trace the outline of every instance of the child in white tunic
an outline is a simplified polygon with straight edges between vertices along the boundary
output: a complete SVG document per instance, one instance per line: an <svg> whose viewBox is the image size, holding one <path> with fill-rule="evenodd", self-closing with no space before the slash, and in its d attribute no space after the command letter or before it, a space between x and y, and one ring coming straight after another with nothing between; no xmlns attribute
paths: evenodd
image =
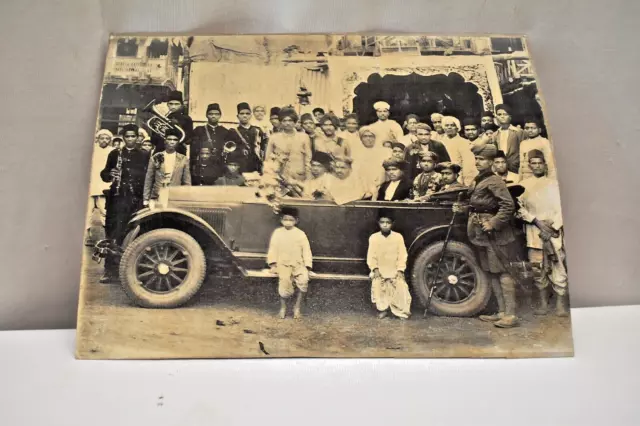
<svg viewBox="0 0 640 426"><path fill-rule="evenodd" d="M402 234L392 231L393 221L392 215L387 211L381 210L378 223L381 232L373 234L369 239L369 246L367 256L367 264L371 272L370 276L372 281L371 299L379 312L378 317L385 318L390 310L393 315L402 319L407 319L410 315L411 296L404 275L407 259L407 253Z"/></svg>
<svg viewBox="0 0 640 426"><path fill-rule="evenodd" d="M298 288L298 292L293 311L296 319L301 317L301 306L308 289L309 273L312 267L312 255L309 241L305 233L296 226L298 219L297 209L290 207L282 207L281 212L281 222L282 226L274 231L271 237L267 257L267 262L273 272L278 274L279 280L278 290L281 301L279 316L283 320L286 316L287 302Z"/></svg>

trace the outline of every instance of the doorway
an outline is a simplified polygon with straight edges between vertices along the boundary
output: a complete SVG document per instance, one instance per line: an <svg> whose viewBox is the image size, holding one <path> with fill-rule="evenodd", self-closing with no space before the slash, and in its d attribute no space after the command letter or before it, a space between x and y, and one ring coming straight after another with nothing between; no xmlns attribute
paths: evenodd
<svg viewBox="0 0 640 426"><path fill-rule="evenodd" d="M369 124L374 122L378 119L372 105L377 101L383 100L391 105L390 118L402 124L407 114L412 113L418 115L421 121L430 123L430 115L436 111L444 115L451 115L461 119L468 117L479 119L484 109L483 97L478 93L478 88L472 83L466 81L461 75L454 73L425 76L414 73L407 75L393 75L389 74L382 76L375 72L369 76L366 82L360 83L354 90L355 96L353 100L353 112L357 114L362 124Z"/></svg>

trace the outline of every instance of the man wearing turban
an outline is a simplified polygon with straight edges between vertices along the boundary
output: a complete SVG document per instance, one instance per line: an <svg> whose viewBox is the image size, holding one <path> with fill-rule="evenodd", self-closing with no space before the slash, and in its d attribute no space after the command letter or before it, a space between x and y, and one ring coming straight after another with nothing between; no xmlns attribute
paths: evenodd
<svg viewBox="0 0 640 426"><path fill-rule="evenodd" d="M296 132L295 125L298 119L297 113L291 108L282 108L279 112L280 131L271 135L268 141L265 156L265 176L268 173L276 173L289 182L303 182L310 177L311 158L312 152L310 138L305 132Z"/></svg>
<svg viewBox="0 0 640 426"><path fill-rule="evenodd" d="M442 123L445 133L440 142L445 146L451 161L461 166L462 169L461 178L463 184L469 186L478 172L475 166L474 157L470 147L468 141L458 135L461 129L460 121L456 118L451 116L443 116Z"/></svg>
<svg viewBox="0 0 640 426"><path fill-rule="evenodd" d="M497 153L497 149L492 143L474 147L476 167L479 173L474 179L469 191L470 197L468 207L464 208L458 203L454 204L454 212L460 212L468 208L469 216L467 230L469 239L476 247L482 269L487 272L491 279L492 289L498 303L498 313L491 315L482 315L478 318L484 321L493 323L495 327L507 328L519 326L516 314L515 281L508 271L508 263L515 260L510 245L515 241L515 237L512 220L515 209L515 204L504 181L492 172L493 161Z"/></svg>
<svg viewBox="0 0 640 426"><path fill-rule="evenodd" d="M526 189L519 199L521 205L517 215L526 222L525 228L529 260L534 264L541 265L542 272L541 277L535 279L535 284L538 289L539 305L534 314L543 315L547 313L551 287L556 296L556 316L568 317L567 302L567 273L564 263L565 257L563 245L563 223L558 182L547 176L546 170L547 164L545 156L541 150L533 149L527 153L528 163L532 176L522 181L521 185Z"/></svg>
<svg viewBox="0 0 640 426"><path fill-rule="evenodd" d="M370 130L375 133L377 143L382 144L388 141L399 141L402 137L404 135L401 126L395 121L389 119L390 111L390 106L387 102L381 101L377 101L373 106L379 120L369 126Z"/></svg>

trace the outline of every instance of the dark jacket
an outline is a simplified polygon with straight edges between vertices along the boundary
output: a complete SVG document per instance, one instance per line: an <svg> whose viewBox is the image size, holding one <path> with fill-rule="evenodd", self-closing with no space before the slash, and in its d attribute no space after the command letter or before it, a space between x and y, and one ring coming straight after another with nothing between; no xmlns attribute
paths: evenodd
<svg viewBox="0 0 640 426"><path fill-rule="evenodd" d="M402 179L399 184L394 193L391 200L387 201L397 201L409 199L411 195L412 186L410 182L406 179ZM376 200L381 201L385 201L385 193L391 181L386 181L379 188Z"/></svg>
<svg viewBox="0 0 640 426"><path fill-rule="evenodd" d="M419 154L420 150L419 144L412 144L405 149L405 161L408 163L407 168L408 178L412 181L416 176L423 171L419 168L419 161L420 157ZM430 140L428 144L428 150L438 155L438 163L451 161L445 146L441 142Z"/></svg>
<svg viewBox="0 0 640 426"><path fill-rule="evenodd" d="M214 127L208 124L206 125L195 128L190 148L190 163L193 168L195 165L201 148L210 143L213 149L212 154L212 158L218 163L223 164L222 159L222 154L224 147L224 143L229 140L229 129L219 125Z"/></svg>
<svg viewBox="0 0 640 426"><path fill-rule="evenodd" d="M512 126L508 129L509 135L508 134L507 150L505 153L508 170L516 174L519 172L520 154L520 144L524 137L521 129ZM490 142L494 144L500 150L499 141L499 137L500 131L498 130L493 134Z"/></svg>
<svg viewBox="0 0 640 426"><path fill-rule="evenodd" d="M202 186L213 185L222 174L221 168L212 157L207 160L208 161L198 160L191 170L191 181L193 186Z"/></svg>
<svg viewBox="0 0 640 426"><path fill-rule="evenodd" d="M236 142L236 149L244 153L246 158L243 172L252 172L257 171L262 172L262 166L268 140L267 136L259 127L251 125L247 128L240 126L229 130L229 140Z"/></svg>
<svg viewBox="0 0 640 426"><path fill-rule="evenodd" d="M486 171L475 178L469 190L469 209L468 235L471 242L479 246L490 246L487 234L483 231L481 225L478 221L489 221L494 230L495 240L498 245L505 245L515 240L512 223L515 210L515 204L507 186L502 179L491 171Z"/></svg>
<svg viewBox="0 0 640 426"><path fill-rule="evenodd" d="M193 120L181 111L177 111L170 114L166 117L182 128L185 133L185 139L177 145L176 152L186 155L187 150L185 145L190 145L193 137ZM151 142L155 147L155 153L160 152L165 150L165 143L163 138L154 133L151 138Z"/></svg>
<svg viewBox="0 0 640 426"><path fill-rule="evenodd" d="M234 176L226 174L216 180L215 183L216 186L245 186L245 181L244 177L240 174Z"/></svg>
<svg viewBox="0 0 640 426"><path fill-rule="evenodd" d="M117 191L120 196L131 196L135 198L142 198L146 171L149 159L149 153L138 148L134 148L130 150L124 148L112 150L108 155L105 167L99 174L104 182L113 182L109 190L109 195L114 196ZM117 190L118 184L111 178L110 171L116 169L118 162L118 157L122 155L121 168L121 178L119 186L119 190Z"/></svg>

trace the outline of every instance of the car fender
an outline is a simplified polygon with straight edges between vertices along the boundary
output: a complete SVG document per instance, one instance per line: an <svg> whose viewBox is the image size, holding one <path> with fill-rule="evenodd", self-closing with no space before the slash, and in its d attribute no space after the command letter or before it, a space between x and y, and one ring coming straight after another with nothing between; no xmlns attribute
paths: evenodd
<svg viewBox="0 0 640 426"><path fill-rule="evenodd" d="M233 258L232 250L230 248L219 235L214 228L210 226L207 222L198 216L190 212L181 209L173 208L164 208L162 209L144 209L137 212L129 222L128 229L128 234L123 245L123 250L129 242L135 239L145 225L153 221L168 222L176 222L198 228L208 240L213 242L222 253Z"/></svg>
<svg viewBox="0 0 640 426"><path fill-rule="evenodd" d="M449 226L447 225L439 225L426 228L420 229L410 243L407 251L410 257L413 257L417 252L417 251L425 245L435 241L444 240Z"/></svg>

